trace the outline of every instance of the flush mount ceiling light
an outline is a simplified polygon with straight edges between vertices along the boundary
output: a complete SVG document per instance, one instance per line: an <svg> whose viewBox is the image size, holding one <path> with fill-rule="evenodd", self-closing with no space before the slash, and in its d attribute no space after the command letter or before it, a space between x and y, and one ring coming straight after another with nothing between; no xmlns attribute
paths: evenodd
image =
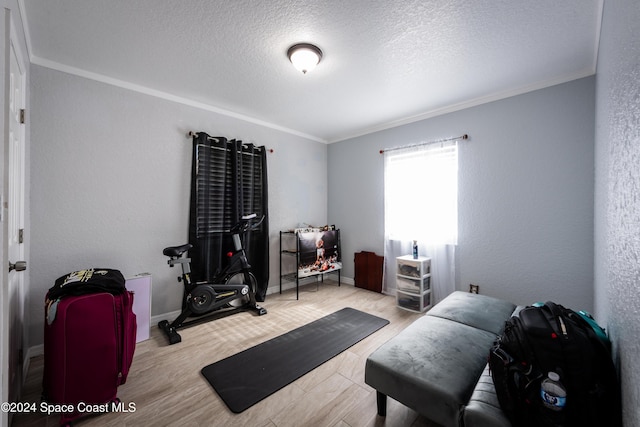
<svg viewBox="0 0 640 427"><path fill-rule="evenodd" d="M289 48L287 54L293 66L304 74L305 74L313 69L320 61L322 57L322 51L317 46L306 43L300 43L294 45Z"/></svg>

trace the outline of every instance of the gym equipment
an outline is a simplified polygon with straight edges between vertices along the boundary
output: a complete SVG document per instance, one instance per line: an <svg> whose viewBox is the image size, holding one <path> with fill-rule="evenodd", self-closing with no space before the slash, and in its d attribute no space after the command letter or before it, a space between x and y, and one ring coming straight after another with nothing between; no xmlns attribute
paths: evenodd
<svg viewBox="0 0 640 427"><path fill-rule="evenodd" d="M234 251L227 254L230 259L228 263L214 278L211 282L193 283L191 279L191 259L182 256L194 246L190 244L168 247L163 250L163 254L169 257L168 263L171 268L180 263L183 272L178 278L178 282L182 282L184 286L182 313L172 322L165 320L159 322L158 327L164 331L172 345L181 342L181 336L177 333L178 329L213 320L243 311L252 310L259 315L267 314L267 310L257 304L255 296L257 280L251 270L251 266L247 258L241 237L251 228L258 227L265 217L252 226L252 221L256 218L256 214L242 216L240 222L230 229L234 247Z"/></svg>

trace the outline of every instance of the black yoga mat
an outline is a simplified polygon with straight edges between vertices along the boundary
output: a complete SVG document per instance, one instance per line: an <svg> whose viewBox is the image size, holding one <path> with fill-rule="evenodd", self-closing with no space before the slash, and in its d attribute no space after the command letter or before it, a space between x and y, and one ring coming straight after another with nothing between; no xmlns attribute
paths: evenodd
<svg viewBox="0 0 640 427"><path fill-rule="evenodd" d="M229 408L235 413L240 413L305 374L327 361L389 323L388 320L362 312L352 308L345 308L258 345L202 368L202 373Z"/></svg>

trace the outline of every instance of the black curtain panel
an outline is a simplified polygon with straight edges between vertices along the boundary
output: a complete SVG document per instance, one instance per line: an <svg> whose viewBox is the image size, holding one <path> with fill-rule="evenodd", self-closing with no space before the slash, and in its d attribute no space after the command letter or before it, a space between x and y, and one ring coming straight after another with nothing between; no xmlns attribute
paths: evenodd
<svg viewBox="0 0 640 427"><path fill-rule="evenodd" d="M233 250L233 245L229 231L244 215L255 213L257 221L264 216L264 220L258 227L247 232L244 239L247 256L257 280L256 301L264 301L269 281L268 202L266 156L265 148L222 137L212 137L203 132L193 134L192 174L189 240L193 247L189 254L192 260L192 278L198 282L211 282L219 271L225 267L228 261L227 253Z"/></svg>

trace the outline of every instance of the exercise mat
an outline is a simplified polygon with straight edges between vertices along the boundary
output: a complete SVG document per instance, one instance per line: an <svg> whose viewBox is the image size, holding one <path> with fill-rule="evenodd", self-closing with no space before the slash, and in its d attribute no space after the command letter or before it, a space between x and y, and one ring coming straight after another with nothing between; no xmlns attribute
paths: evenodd
<svg viewBox="0 0 640 427"><path fill-rule="evenodd" d="M351 308L345 308L282 335L207 366L200 371L233 413L240 413L265 398L352 346L389 323L388 320Z"/></svg>

